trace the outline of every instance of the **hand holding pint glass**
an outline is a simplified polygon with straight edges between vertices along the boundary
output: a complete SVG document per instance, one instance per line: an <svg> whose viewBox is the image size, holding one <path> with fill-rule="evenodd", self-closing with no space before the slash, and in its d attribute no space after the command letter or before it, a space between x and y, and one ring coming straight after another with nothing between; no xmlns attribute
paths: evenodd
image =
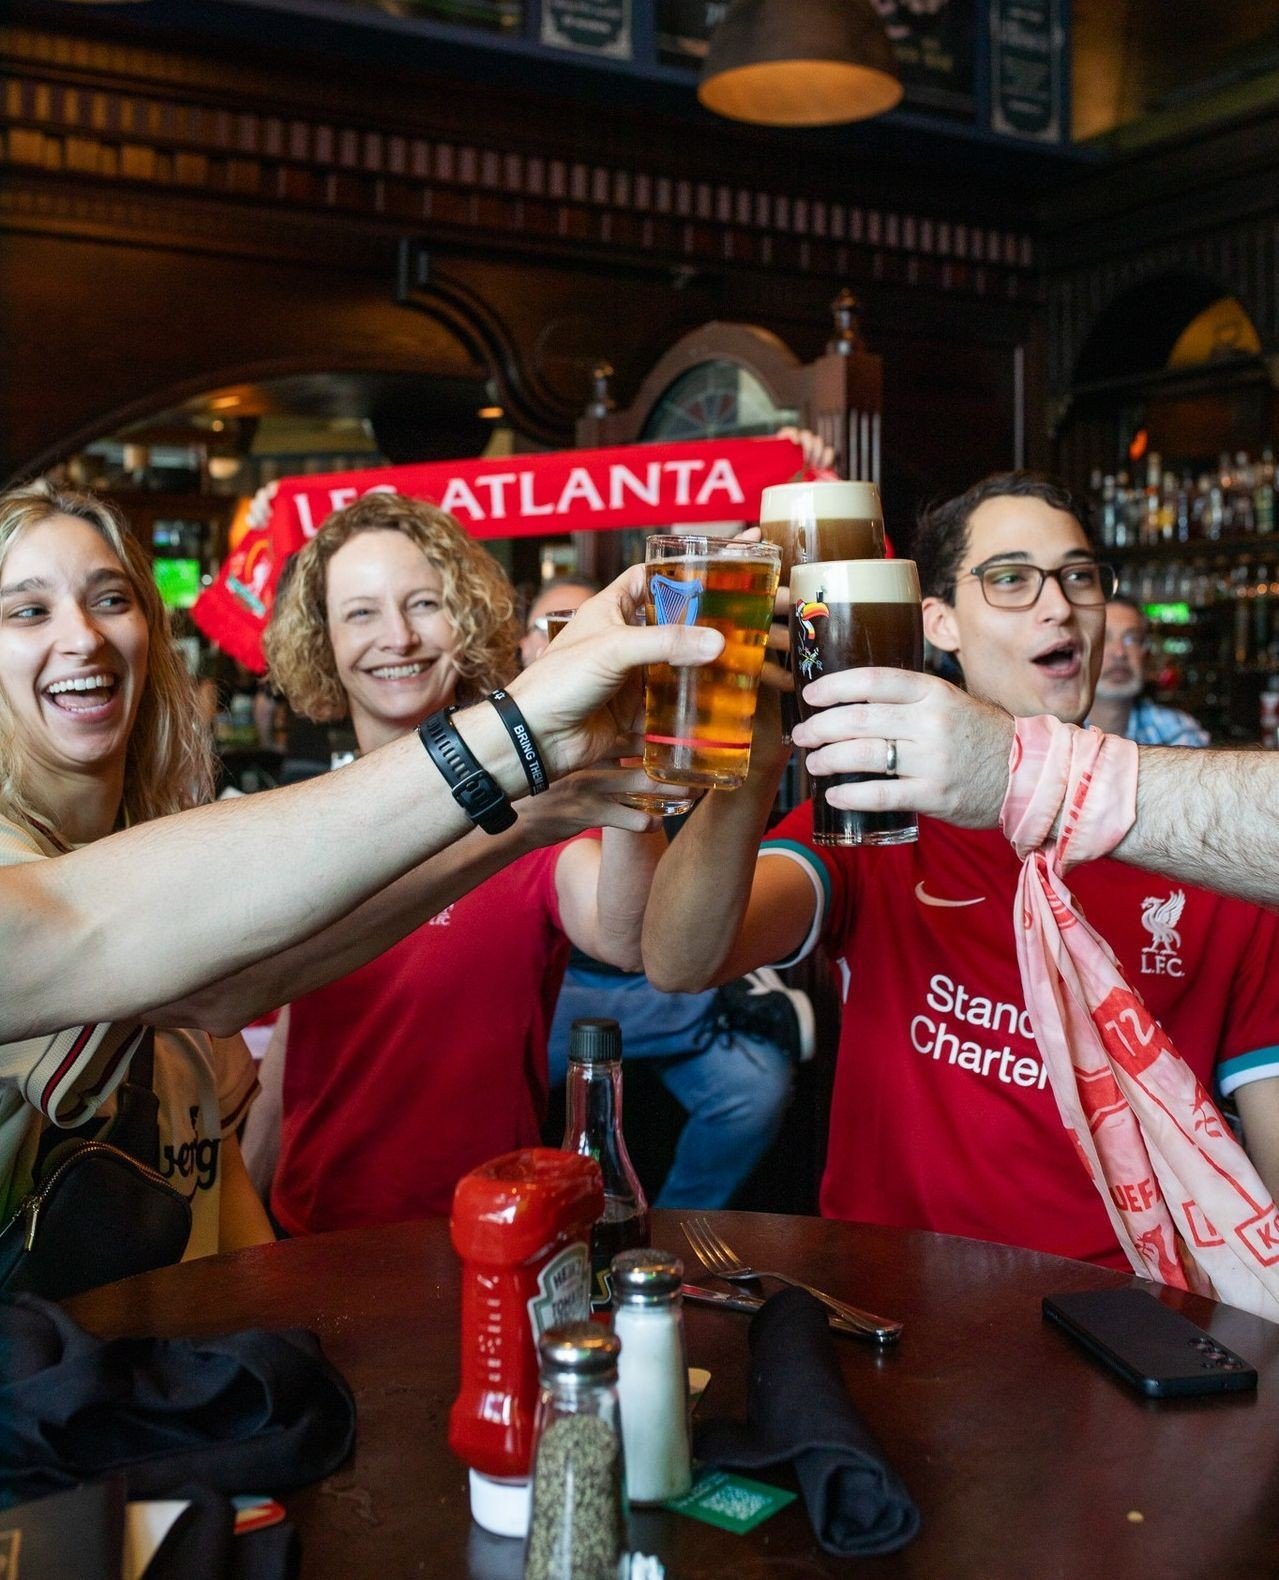
<svg viewBox="0 0 1279 1580"><path fill-rule="evenodd" d="M913 560L853 560L796 565L791 572L791 661L801 719L820 711L804 702L802 688L822 674L869 666L922 670L923 642L920 588ZM860 812L831 807L824 793L831 784L860 782L892 775L848 774L812 779L814 844L825 846L909 843L917 838L917 818L910 812Z"/></svg>
<svg viewBox="0 0 1279 1580"><path fill-rule="evenodd" d="M702 536L650 536L646 558L646 610L649 623L709 626L722 632L726 643L719 657L694 672L660 664L647 667L644 770L664 784L723 789L737 788L746 780L758 687L779 576L780 550L773 544L723 541Z"/></svg>
<svg viewBox="0 0 1279 1580"><path fill-rule="evenodd" d="M615 792L611 798L622 805L643 811L653 816L673 816L685 814L695 805L696 796L686 790L657 787L650 791ZM575 610L549 611L544 618L548 646L570 623ZM619 766L623 768L642 766L642 758L619 758Z"/></svg>

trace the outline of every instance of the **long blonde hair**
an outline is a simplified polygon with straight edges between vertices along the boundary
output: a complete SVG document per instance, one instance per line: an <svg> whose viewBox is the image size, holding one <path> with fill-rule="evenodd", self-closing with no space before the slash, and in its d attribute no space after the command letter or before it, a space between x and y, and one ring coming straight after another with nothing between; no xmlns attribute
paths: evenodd
<svg viewBox="0 0 1279 1580"><path fill-rule="evenodd" d="M276 599L264 642L271 678L296 711L320 723L344 718L348 707L330 641L326 596L328 563L344 544L360 532L399 531L415 544L442 579L441 607L459 636L454 659L459 675L458 702L470 703L510 679L515 672L518 635L512 590L500 565L468 535L453 517L432 504L392 493L375 492L328 516L313 539L294 558Z"/></svg>
<svg viewBox="0 0 1279 1580"><path fill-rule="evenodd" d="M196 805L212 798L213 776L211 746L197 710L194 687L177 647L144 550L110 504L91 494L56 489L39 484L0 495L0 568L20 534L60 515L83 521L97 531L120 561L144 615L149 640L147 676L127 749L120 821L129 826ZM0 685L0 811L29 825L35 819L50 822L50 810L39 805L24 774L25 755L12 710Z"/></svg>

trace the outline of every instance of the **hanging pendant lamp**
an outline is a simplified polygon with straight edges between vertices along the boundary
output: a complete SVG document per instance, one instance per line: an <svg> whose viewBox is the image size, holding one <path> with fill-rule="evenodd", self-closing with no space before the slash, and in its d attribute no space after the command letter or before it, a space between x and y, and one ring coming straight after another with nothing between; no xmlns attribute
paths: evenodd
<svg viewBox="0 0 1279 1580"><path fill-rule="evenodd" d="M697 94L703 106L730 119L780 126L830 125L867 118L890 110L901 100L902 91L892 47L870 0L735 0L710 39Z"/></svg>

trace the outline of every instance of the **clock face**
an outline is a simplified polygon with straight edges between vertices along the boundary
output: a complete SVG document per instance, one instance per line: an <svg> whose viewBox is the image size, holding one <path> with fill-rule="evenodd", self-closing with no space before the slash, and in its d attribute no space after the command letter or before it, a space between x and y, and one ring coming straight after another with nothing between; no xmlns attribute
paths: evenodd
<svg viewBox="0 0 1279 1580"><path fill-rule="evenodd" d="M759 379L740 364L722 359L701 364L678 377L656 403L641 436L648 442L770 435L780 426L798 423L798 412L777 407Z"/></svg>

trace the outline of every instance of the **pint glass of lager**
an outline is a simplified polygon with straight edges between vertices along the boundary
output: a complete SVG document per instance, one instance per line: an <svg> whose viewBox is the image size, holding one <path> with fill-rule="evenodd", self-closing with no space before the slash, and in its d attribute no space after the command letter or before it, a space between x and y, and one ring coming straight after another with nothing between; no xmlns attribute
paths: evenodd
<svg viewBox="0 0 1279 1580"><path fill-rule="evenodd" d="M779 575L780 551L775 545L734 543L700 536L650 536L646 561L646 612L648 623L702 625L721 631L726 641L720 656L707 664L682 668L653 664L646 672L645 771L664 784L723 789L738 788L746 778L759 680Z"/></svg>
<svg viewBox="0 0 1279 1580"><path fill-rule="evenodd" d="M801 719L819 711L803 701L802 688L822 674L869 666L923 669L923 640L920 592L915 563L907 560L857 560L794 565L791 575L791 660ZM812 779L814 843L823 846L906 843L917 839L916 815L906 812L869 813L830 807L824 793L831 784L863 782L884 776L872 774L851 774Z"/></svg>

